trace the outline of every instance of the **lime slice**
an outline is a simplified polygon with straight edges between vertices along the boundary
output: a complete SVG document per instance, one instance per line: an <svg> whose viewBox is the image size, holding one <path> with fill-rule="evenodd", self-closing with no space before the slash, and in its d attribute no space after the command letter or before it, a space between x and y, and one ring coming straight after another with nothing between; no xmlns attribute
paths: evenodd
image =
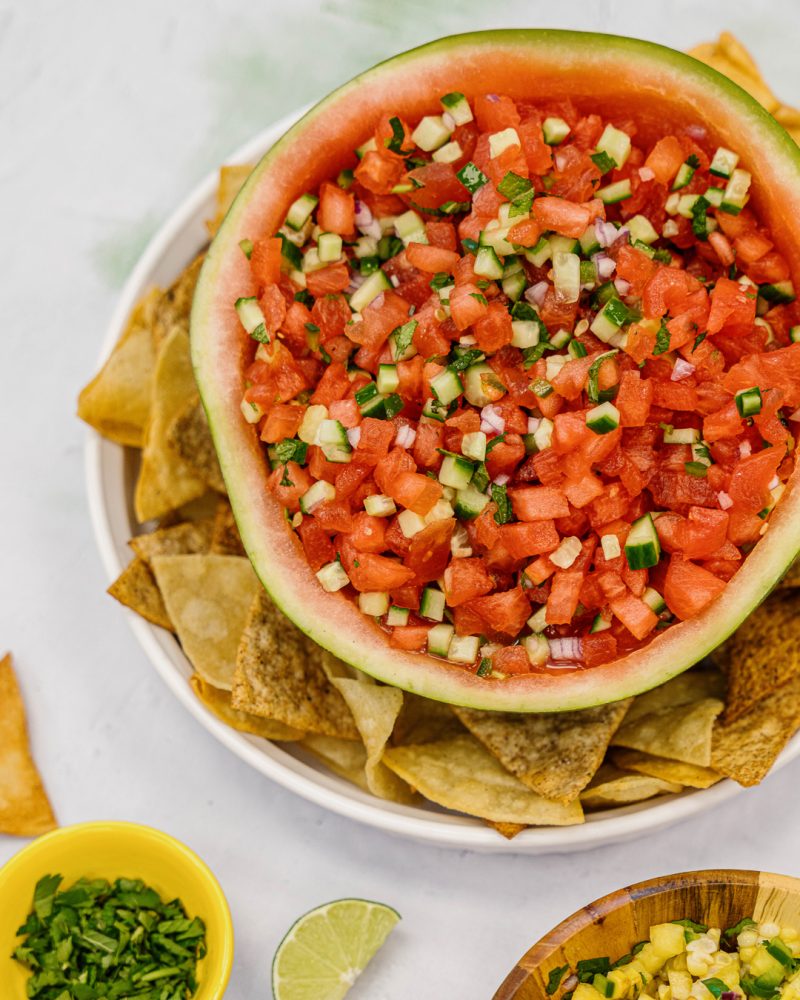
<svg viewBox="0 0 800 1000"><path fill-rule="evenodd" d="M310 911L298 919L281 942L273 959L272 986L275 1000L342 1000L401 917L395 910L383 904L359 899L342 899L325 904Z"/></svg>

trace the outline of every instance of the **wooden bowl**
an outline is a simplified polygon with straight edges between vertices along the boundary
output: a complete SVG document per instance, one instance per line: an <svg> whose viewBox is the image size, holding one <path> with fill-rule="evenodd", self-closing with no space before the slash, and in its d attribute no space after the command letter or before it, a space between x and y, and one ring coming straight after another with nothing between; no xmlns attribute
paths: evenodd
<svg viewBox="0 0 800 1000"><path fill-rule="evenodd" d="M589 904L562 922L529 949L512 970L494 995L494 1000L547 1000L546 987L551 970L567 965L573 970L578 960L607 955L612 961L628 953L635 943L649 938L649 929L652 925L686 917L711 926L727 928L747 916L753 916L757 922L769 921L800 928L800 879L760 872L739 870L708 870L660 877L620 889ZM553 1000L558 1000L562 991L558 989Z"/></svg>

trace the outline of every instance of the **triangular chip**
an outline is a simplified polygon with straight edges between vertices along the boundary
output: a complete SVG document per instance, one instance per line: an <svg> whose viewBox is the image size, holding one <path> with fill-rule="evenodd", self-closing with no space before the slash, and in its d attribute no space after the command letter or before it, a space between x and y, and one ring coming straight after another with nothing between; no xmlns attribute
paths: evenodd
<svg viewBox="0 0 800 1000"><path fill-rule="evenodd" d="M748 52L732 34L724 31L716 42L701 44L689 50L689 54L713 67L746 90L770 112L779 107L779 102L766 83Z"/></svg>
<svg viewBox="0 0 800 1000"><path fill-rule="evenodd" d="M182 460L168 440L168 430L188 399L193 397L196 391L189 353L189 340L187 331L177 328L163 342L156 362L152 409L146 433L141 466L134 497L136 517L141 522L156 518L183 505L205 493L206 485L189 464Z"/></svg>
<svg viewBox="0 0 800 1000"><path fill-rule="evenodd" d="M41 779L30 752L24 706L9 653L0 660L0 833L26 837L37 836L55 828L57 823Z"/></svg>
<svg viewBox="0 0 800 1000"><path fill-rule="evenodd" d="M528 827L524 824L508 823L498 823L490 821L484 821L486 825L493 828L508 840L512 840L520 833Z"/></svg>
<svg viewBox="0 0 800 1000"><path fill-rule="evenodd" d="M612 739L612 744L637 750L654 755L706 767L711 765L711 742L714 723L725 705L719 698L701 698L694 702L639 715L631 721L627 718Z"/></svg>
<svg viewBox="0 0 800 1000"><path fill-rule="evenodd" d="M202 518L198 520L182 522L151 532L138 535L131 539L128 544L140 559L149 564L154 557L161 555L202 554L210 551L214 528L214 521L210 518Z"/></svg>
<svg viewBox="0 0 800 1000"><path fill-rule="evenodd" d="M391 743L396 746L429 743L465 733L465 729L450 705L406 692L404 696L403 705L396 723Z"/></svg>
<svg viewBox="0 0 800 1000"><path fill-rule="evenodd" d="M219 554L236 555L242 556L246 555L230 504L225 499L221 499L217 505L214 521L213 534L211 544L211 551Z"/></svg>
<svg viewBox="0 0 800 1000"><path fill-rule="evenodd" d="M724 698L725 680L717 670L691 670L635 698L627 713L624 721L626 726L630 723L645 715L683 705L691 704L703 698Z"/></svg>
<svg viewBox="0 0 800 1000"><path fill-rule="evenodd" d="M466 734L432 743L391 748L384 753L384 762L413 788L430 800L446 808L500 823L555 826L579 824L583 822L582 808L577 801L569 805L563 805L537 795L516 779L471 735Z"/></svg>
<svg viewBox="0 0 800 1000"><path fill-rule="evenodd" d="M370 791L366 778L366 751L362 743L320 734L308 734L299 744L334 773L362 789L365 793Z"/></svg>
<svg viewBox="0 0 800 1000"><path fill-rule="evenodd" d="M155 579L148 565L141 558L136 558L124 569L120 575L108 588L108 594L153 624L174 632L174 627Z"/></svg>
<svg viewBox="0 0 800 1000"><path fill-rule="evenodd" d="M635 772L694 788L707 788L720 781L723 776L712 769L659 757L633 750L618 748L611 752L611 761L622 770Z"/></svg>
<svg viewBox="0 0 800 1000"><path fill-rule="evenodd" d="M600 766L612 737L622 721L630 704L628 700L579 711L548 714L518 714L498 713L455 708L456 715L501 763L525 785L544 797L566 804L575 800Z"/></svg>
<svg viewBox="0 0 800 1000"><path fill-rule="evenodd" d="M196 285L205 255L200 255L193 260L159 299L154 319L153 329L156 348L158 349L166 338L177 329L188 335L191 309Z"/></svg>
<svg viewBox="0 0 800 1000"><path fill-rule="evenodd" d="M657 795L680 792L683 788L680 784L641 774L625 772L610 764L604 764L599 770L588 787L581 794L580 799L585 808L603 808L644 801Z"/></svg>
<svg viewBox="0 0 800 1000"><path fill-rule="evenodd" d="M81 392L78 401L78 416L104 436L120 444L139 448L143 447L145 430L150 414L153 374L155 366L155 350L152 329L156 307L161 295L161 291L155 288L134 309L127 326L101 370Z"/></svg>
<svg viewBox="0 0 800 1000"><path fill-rule="evenodd" d="M322 650L281 613L265 592L260 588L252 604L238 653L232 703L237 709L281 721L288 725L306 732L359 740L359 733L347 704L326 675L320 663Z"/></svg>
<svg viewBox="0 0 800 1000"><path fill-rule="evenodd" d="M304 735L301 731L293 729L277 721L263 718L239 711L232 707L230 692L213 687L196 673L190 679L190 686L199 700L218 718L229 726L239 731L272 740L287 741L294 741L302 739Z"/></svg>
<svg viewBox="0 0 800 1000"><path fill-rule="evenodd" d="M186 464L190 466L209 488L224 494L225 486L203 406L198 395L187 401L167 430L168 443Z"/></svg>
<svg viewBox="0 0 800 1000"><path fill-rule="evenodd" d="M728 687L724 719L726 723L733 722L800 672L800 592L791 590L775 594L743 621L737 630L714 654L714 659L727 676Z"/></svg>
<svg viewBox="0 0 800 1000"><path fill-rule="evenodd" d="M237 556L197 555L156 556L153 560L153 571L166 607L184 651L196 672L213 686L227 690L232 688L238 647L254 597L261 587L248 560Z"/></svg>
<svg viewBox="0 0 800 1000"><path fill-rule="evenodd" d="M769 772L780 753L800 727L800 677L796 676L788 683L763 700L748 712L729 725L718 724L714 730L712 746L712 765L717 771L747 787L758 784Z"/></svg>
<svg viewBox="0 0 800 1000"><path fill-rule="evenodd" d="M211 236L215 235L236 196L253 169L252 165L225 165L220 169L218 186L216 196L215 214L213 219L207 222L207 227Z"/></svg>

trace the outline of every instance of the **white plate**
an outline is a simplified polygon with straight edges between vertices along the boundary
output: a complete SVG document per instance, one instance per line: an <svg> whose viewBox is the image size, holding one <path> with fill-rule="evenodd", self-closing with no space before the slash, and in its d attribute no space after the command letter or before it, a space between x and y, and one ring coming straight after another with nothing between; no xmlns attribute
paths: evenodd
<svg viewBox="0 0 800 1000"><path fill-rule="evenodd" d="M403 806L375 798L334 775L301 750L237 732L221 723L196 699L187 682L192 670L174 636L126 610L129 624L151 662L176 697L225 746L269 778L309 800L338 813L390 833L439 846L493 852L537 854L574 851L640 836L717 805L743 789L727 779L707 790L687 792L628 807L590 815L581 827L528 829L509 842L477 820L426 807ZM213 216L217 177L216 172L201 182L156 234L127 281L107 334L100 362L107 357L123 329L132 308L151 285L167 286L208 241L204 221ZM130 559L127 541L138 530L131 506L136 464L135 454L90 432L86 448L87 482L91 514L101 555L110 579L115 579ZM298 112L277 122L232 155L228 163L254 163L304 112ZM798 733L775 765L776 769L800 753L800 737Z"/></svg>

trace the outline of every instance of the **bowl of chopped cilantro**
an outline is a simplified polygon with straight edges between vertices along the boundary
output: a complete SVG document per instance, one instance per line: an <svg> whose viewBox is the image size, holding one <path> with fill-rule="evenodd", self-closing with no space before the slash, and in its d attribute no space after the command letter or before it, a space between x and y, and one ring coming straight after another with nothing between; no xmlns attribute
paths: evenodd
<svg viewBox="0 0 800 1000"><path fill-rule="evenodd" d="M227 901L215 877L206 864L185 845L159 830L124 822L92 822L61 828L31 843L0 869L0 980L9 991L5 1000L94 1000L101 997L135 997L140 1000L222 1000L233 962L233 928Z"/></svg>

